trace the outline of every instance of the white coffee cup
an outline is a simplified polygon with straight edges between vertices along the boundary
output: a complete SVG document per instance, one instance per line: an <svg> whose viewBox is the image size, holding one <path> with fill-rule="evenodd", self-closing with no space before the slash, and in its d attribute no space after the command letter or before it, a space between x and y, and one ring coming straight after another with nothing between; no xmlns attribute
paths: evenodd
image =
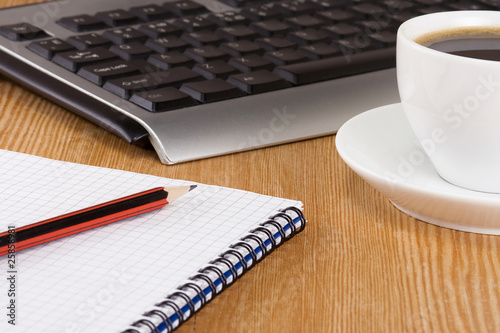
<svg viewBox="0 0 500 333"><path fill-rule="evenodd" d="M397 43L397 75L400 98L408 120L418 140L426 152L436 170L443 179L455 185L477 191L500 193L500 61L486 60L455 55L440 51L421 45L415 41L424 35L447 30L454 31L460 28L467 33L476 27L491 27L500 31L500 12L486 11L456 11L425 15L413 18L403 23L398 30ZM486 47L499 47L500 39L488 41Z"/></svg>

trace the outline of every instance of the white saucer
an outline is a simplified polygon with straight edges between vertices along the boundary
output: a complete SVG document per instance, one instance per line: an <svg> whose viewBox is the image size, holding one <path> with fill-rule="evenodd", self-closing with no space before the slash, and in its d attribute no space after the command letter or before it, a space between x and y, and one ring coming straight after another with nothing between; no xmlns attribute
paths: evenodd
<svg viewBox="0 0 500 333"><path fill-rule="evenodd" d="M400 210L420 220L444 227L470 232L500 235L500 195L473 191L452 185L441 178L434 169L414 135L407 121L400 104L393 104L365 112L351 119L341 127L336 136L336 147L341 157L355 172L388 197L391 202Z"/></svg>

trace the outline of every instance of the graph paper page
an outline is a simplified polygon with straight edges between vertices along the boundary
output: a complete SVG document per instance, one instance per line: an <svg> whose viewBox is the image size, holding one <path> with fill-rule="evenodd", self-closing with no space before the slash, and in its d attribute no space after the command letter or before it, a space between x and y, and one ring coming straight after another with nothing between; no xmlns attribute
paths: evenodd
<svg viewBox="0 0 500 333"><path fill-rule="evenodd" d="M17 252L15 259L15 296L10 298L9 262L7 256L0 257L0 303L3 312L0 317L0 332L59 332L63 333L84 332L120 332L153 305L161 300L236 240L280 209L289 206L302 207L300 202L278 198L222 187L199 184L196 188L162 209ZM57 161L29 155L0 150L0 226L4 232L10 225L18 227L159 186L190 185L194 183L122 171ZM15 302L15 326L8 322L9 304L13 298Z"/></svg>

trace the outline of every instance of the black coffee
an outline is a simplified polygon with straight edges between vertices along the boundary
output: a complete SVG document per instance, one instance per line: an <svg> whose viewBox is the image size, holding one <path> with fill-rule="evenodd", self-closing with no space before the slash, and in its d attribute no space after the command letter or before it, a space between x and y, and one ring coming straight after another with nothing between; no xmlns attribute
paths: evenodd
<svg viewBox="0 0 500 333"><path fill-rule="evenodd" d="M487 60L500 61L500 28L490 27L468 27L464 28L450 29L431 33L420 36L414 41L420 44L439 51L462 56Z"/></svg>

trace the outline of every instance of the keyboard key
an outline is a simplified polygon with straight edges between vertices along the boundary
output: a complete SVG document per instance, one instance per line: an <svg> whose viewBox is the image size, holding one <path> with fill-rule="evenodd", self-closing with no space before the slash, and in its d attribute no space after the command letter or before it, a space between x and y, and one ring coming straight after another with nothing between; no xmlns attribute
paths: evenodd
<svg viewBox="0 0 500 333"><path fill-rule="evenodd" d="M1 35L11 40L15 41L32 40L42 38L44 38L48 36L45 31L28 23L20 23L16 24L0 26L0 35Z"/></svg>
<svg viewBox="0 0 500 333"><path fill-rule="evenodd" d="M122 44L134 42L144 42L149 38L145 34L140 31L133 28L127 27L128 28L115 29L104 32L103 37L108 39L112 41L113 43L118 44Z"/></svg>
<svg viewBox="0 0 500 333"><path fill-rule="evenodd" d="M118 58L118 56L106 49L101 47L91 48L93 49L84 50L70 51L58 53L53 57L52 61L57 64L73 72L75 72L83 66L95 64L101 62Z"/></svg>
<svg viewBox="0 0 500 333"><path fill-rule="evenodd" d="M428 6L432 6L445 4L449 1L443 0L415 0L415 2L416 2L423 5Z"/></svg>
<svg viewBox="0 0 500 333"><path fill-rule="evenodd" d="M355 18L355 14L339 9L332 9L334 10L323 11L316 14L319 18L328 22L334 23L338 23L342 22L351 21Z"/></svg>
<svg viewBox="0 0 500 333"><path fill-rule="evenodd" d="M146 74L135 75L107 81L103 87L107 90L125 99L130 98L132 94L140 91L151 90L168 86L180 86L182 83L202 79L201 75L185 67L176 67L166 71L162 71Z"/></svg>
<svg viewBox="0 0 500 333"><path fill-rule="evenodd" d="M291 64L305 61L309 60L305 54L292 49L284 49L280 50L274 51L269 51L264 54L264 58L271 61L278 66Z"/></svg>
<svg viewBox="0 0 500 333"><path fill-rule="evenodd" d="M184 54L190 57L199 63L204 63L215 60L220 60L225 61L229 59L229 55L223 51L211 45L207 45L209 46L204 46L196 48L190 48L185 51Z"/></svg>
<svg viewBox="0 0 500 333"><path fill-rule="evenodd" d="M307 0L306 2L313 6L314 7L320 10L328 10L333 8L342 7L347 3L343 0ZM394 1L398 1L400 0L396 0Z"/></svg>
<svg viewBox="0 0 500 333"><path fill-rule="evenodd" d="M419 15L418 13L410 11L403 11L405 12L400 12L391 16L391 18L395 23L395 24L399 25L408 20Z"/></svg>
<svg viewBox="0 0 500 333"><path fill-rule="evenodd" d="M389 31L380 31L380 32L368 35L370 38L378 42L382 47L386 47L395 46L396 44L397 34Z"/></svg>
<svg viewBox="0 0 500 333"><path fill-rule="evenodd" d="M357 21L356 20L355 25L359 26L363 32L367 33L371 33L376 32L382 30L389 30L395 32L396 32L398 27L388 16L388 18L381 20L383 19L377 20L367 20Z"/></svg>
<svg viewBox="0 0 500 333"><path fill-rule="evenodd" d="M212 80L207 80L195 82L186 83L181 86L180 91L184 92L200 102L207 103L212 102L244 96L245 94L239 89L233 85L221 79L217 78Z"/></svg>
<svg viewBox="0 0 500 333"><path fill-rule="evenodd" d="M264 70L261 70L250 73L245 73L233 75L228 78L228 82L236 86L243 91L248 94L253 94L276 90L291 87L289 83L282 78L268 71Z"/></svg>
<svg viewBox="0 0 500 333"><path fill-rule="evenodd" d="M96 18L97 18L104 22L109 26L114 27L136 24L139 20L137 16L127 11L120 9L115 10L100 12L96 13Z"/></svg>
<svg viewBox="0 0 500 333"><path fill-rule="evenodd" d="M368 2L365 2L351 7L350 9L362 15L366 18L369 19L373 19L373 17L378 17L382 15L386 14L386 9L376 5Z"/></svg>
<svg viewBox="0 0 500 333"><path fill-rule="evenodd" d="M242 15L233 11L226 11L228 12L215 13L208 15L207 18L219 26L242 25L246 25L249 23L249 19Z"/></svg>
<svg viewBox="0 0 500 333"><path fill-rule="evenodd" d="M395 66L395 47L356 54L349 56L341 56L319 60L277 67L273 72L289 82L295 85L299 85L318 82L357 74L393 67Z"/></svg>
<svg viewBox="0 0 500 333"><path fill-rule="evenodd" d="M278 11L282 12L286 17L303 15L307 14L311 14L314 13L315 9L312 5L299 1L289 1L285 2L282 2L278 3L275 7Z"/></svg>
<svg viewBox="0 0 500 333"><path fill-rule="evenodd" d="M125 76L129 76L142 73L138 68L134 66L129 62L121 60L114 61L87 66L82 67L77 74L82 77L90 81L95 84L99 85L103 85L105 81Z"/></svg>
<svg viewBox="0 0 500 333"><path fill-rule="evenodd" d="M220 44L220 49L235 57L241 57L250 54L256 54L260 55L264 53L263 48L252 42L245 40L241 40L239 41L227 43Z"/></svg>
<svg viewBox="0 0 500 333"><path fill-rule="evenodd" d="M140 72L144 74L156 72L161 69L148 62L147 60L140 58L141 59L136 59L127 62L137 68Z"/></svg>
<svg viewBox="0 0 500 333"><path fill-rule="evenodd" d="M136 92L130 99L130 101L151 112L162 112L196 105L199 103L188 95L172 87L165 87L159 89L148 91Z"/></svg>
<svg viewBox="0 0 500 333"><path fill-rule="evenodd" d="M199 47L207 45L219 45L224 39L213 32L209 31L201 30L202 31L190 32L184 33L181 37L181 39L196 47Z"/></svg>
<svg viewBox="0 0 500 333"><path fill-rule="evenodd" d="M175 36L166 36L168 37L163 37L156 39L151 39L147 41L145 45L159 53L165 53L171 51L177 50L178 51L182 51L190 45L188 43Z"/></svg>
<svg viewBox="0 0 500 333"><path fill-rule="evenodd" d="M115 53L123 59L129 61L134 59L145 58L154 52L152 49L139 42L134 42L125 44L117 45L113 45L110 49L110 51Z"/></svg>
<svg viewBox="0 0 500 333"><path fill-rule="evenodd" d="M404 11L408 11L415 7L415 3L416 2L403 0L404 1L398 0L386 0L382 3L386 6L389 11L391 15L400 13Z"/></svg>
<svg viewBox="0 0 500 333"><path fill-rule="evenodd" d="M359 33L360 29L357 27L353 25L345 23L340 23L332 25L324 27L320 30L326 33L333 37L337 38L341 38Z"/></svg>
<svg viewBox="0 0 500 333"><path fill-rule="evenodd" d="M229 41L237 41L245 39L250 40L255 38L259 36L259 35L256 31L251 29L246 26L240 25L233 25L235 26L224 27L217 29L216 33L221 36L225 39Z"/></svg>
<svg viewBox="0 0 500 333"><path fill-rule="evenodd" d="M487 6L484 6L484 5L472 2L466 1L459 1L455 3L450 3L446 5L453 10L486 10L491 9ZM498 10L498 8L496 5L495 9Z"/></svg>
<svg viewBox="0 0 500 333"><path fill-rule="evenodd" d="M167 19L173 17L172 13L165 8L160 6L151 4L152 5L148 5L135 7L130 8L130 12L138 17L142 20L147 22L150 21L154 21Z"/></svg>
<svg viewBox="0 0 500 333"><path fill-rule="evenodd" d="M50 60L56 53L61 52L68 51L74 49L73 46L59 39L49 39L51 40L36 41L31 43L27 48L45 58Z"/></svg>
<svg viewBox="0 0 500 333"><path fill-rule="evenodd" d="M336 48L330 45L322 43L307 45L299 47L298 51L303 53L309 58L313 60L317 60L334 56L341 55L341 52Z"/></svg>
<svg viewBox="0 0 500 333"><path fill-rule="evenodd" d="M293 31L288 34L287 37L291 41L300 45L306 45L318 43L329 43L330 37L326 33L313 29L304 29L306 30Z"/></svg>
<svg viewBox="0 0 500 333"><path fill-rule="evenodd" d="M274 68L274 64L270 61L258 55L250 54L250 55L238 58L233 58L229 60L228 64L236 68L241 71L246 73L264 69L268 70L272 70Z"/></svg>
<svg viewBox="0 0 500 333"><path fill-rule="evenodd" d="M272 7L264 5L262 6L250 7L242 9L241 14L248 18L252 21L259 21L275 19L281 19L283 16L283 14Z"/></svg>
<svg viewBox="0 0 500 333"><path fill-rule="evenodd" d="M212 30L217 26L213 22L200 16L196 16L194 17L190 17L180 18L173 21L174 25L182 29L190 32L202 30Z"/></svg>
<svg viewBox="0 0 500 333"><path fill-rule="evenodd" d="M495 8L498 8L500 4L498 0L481 0L479 1L485 5Z"/></svg>
<svg viewBox="0 0 500 333"><path fill-rule="evenodd" d="M252 3L253 0L219 0L222 2L230 6L235 7L242 7Z"/></svg>
<svg viewBox="0 0 500 333"><path fill-rule="evenodd" d="M269 20L265 21L255 22L249 26L263 36L269 37L274 36L284 36L291 30L290 26L276 20Z"/></svg>
<svg viewBox="0 0 500 333"><path fill-rule="evenodd" d="M172 35L176 36L180 36L183 31L179 28L169 23L165 22L156 22L158 23L153 23L142 25L137 29L151 38L155 39Z"/></svg>
<svg viewBox="0 0 500 333"><path fill-rule="evenodd" d="M146 46L154 50L159 53L163 53L171 51L182 51L186 49L189 45L188 43L179 38L175 36L171 36L167 37L163 37L156 39L151 39L146 42Z"/></svg>
<svg viewBox="0 0 500 333"><path fill-rule="evenodd" d="M90 33L88 34L72 36L67 39L67 42L71 44L80 50L84 50L90 48L101 46L102 47L108 47L112 44L110 40L96 33Z"/></svg>
<svg viewBox="0 0 500 333"><path fill-rule="evenodd" d="M97 30L106 28L107 26L103 21L95 17L85 14L80 15L61 18L57 23L66 28L75 32L80 32Z"/></svg>
<svg viewBox="0 0 500 333"><path fill-rule="evenodd" d="M429 14L446 11L447 9L446 7L438 6L430 6L428 7L418 8L417 7L416 12L422 15L425 14Z"/></svg>
<svg viewBox="0 0 500 333"><path fill-rule="evenodd" d="M219 78L226 79L230 75L240 73L237 69L230 65L225 62L219 60L215 60L207 63L201 64L196 64L193 68L193 70L199 73L208 79L212 79Z"/></svg>
<svg viewBox="0 0 500 333"><path fill-rule="evenodd" d="M186 67L191 68L195 63L193 59L179 52L172 51L174 52L169 52L151 55L148 59L148 62L160 69L165 70L178 66L182 66Z"/></svg>
<svg viewBox="0 0 500 333"><path fill-rule="evenodd" d="M169 2L164 5L167 9L175 14L180 17L196 15L206 13L208 10L202 5L196 2L187 0L182 0L184 1Z"/></svg>
<svg viewBox="0 0 500 333"><path fill-rule="evenodd" d="M255 43L260 46L267 50L274 51L272 50L277 50L287 48L294 48L297 44L287 39L279 37L269 37L267 38L260 38L255 40Z"/></svg>
<svg viewBox="0 0 500 333"><path fill-rule="evenodd" d="M350 55L350 54L362 52L375 49L381 47L372 40L365 34L356 34L358 35L349 36L342 39L336 40L332 44L339 48L344 54Z"/></svg>
<svg viewBox="0 0 500 333"><path fill-rule="evenodd" d="M293 17L289 18L285 20L285 23L291 26L296 29L318 28L322 26L325 22L322 20L318 18L308 15L301 15L303 16Z"/></svg>

